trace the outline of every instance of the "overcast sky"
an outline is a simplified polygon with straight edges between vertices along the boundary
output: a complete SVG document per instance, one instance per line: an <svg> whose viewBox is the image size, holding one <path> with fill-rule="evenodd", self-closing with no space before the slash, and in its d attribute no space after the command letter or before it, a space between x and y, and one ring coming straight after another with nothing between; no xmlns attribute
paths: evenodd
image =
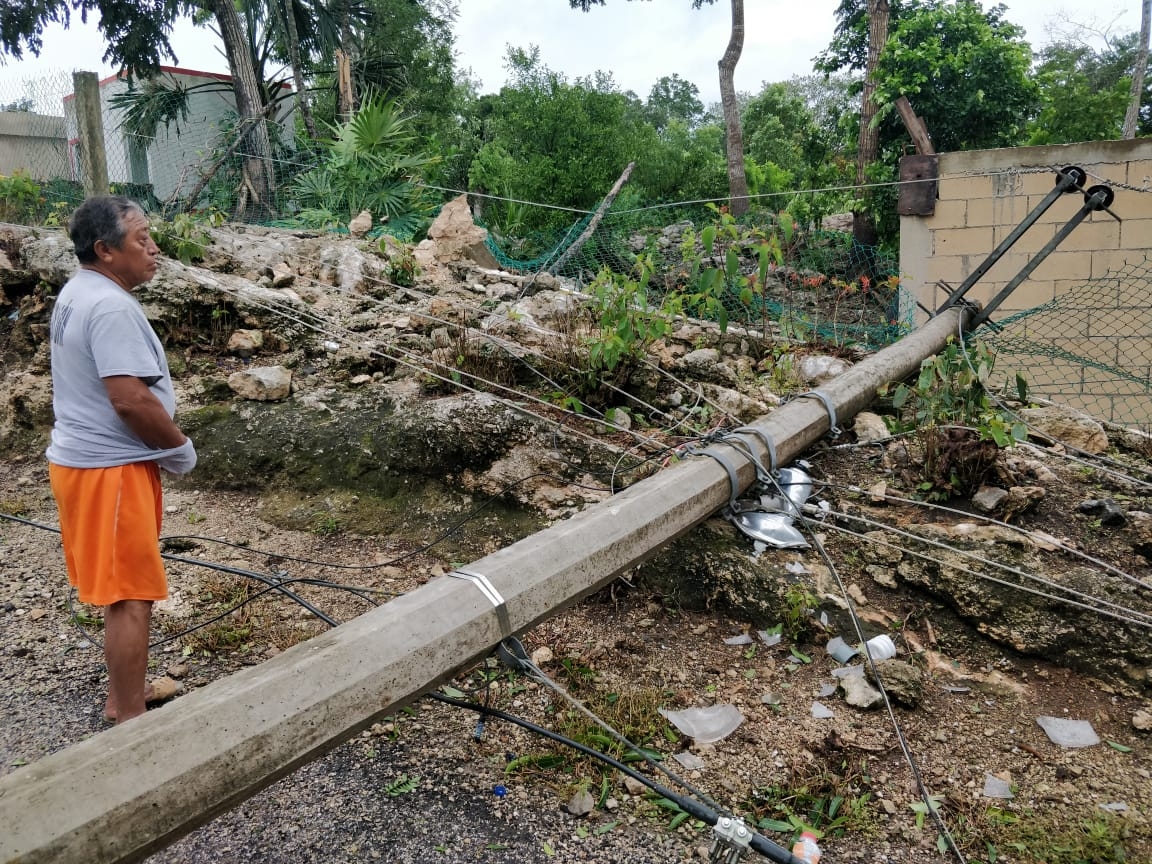
<svg viewBox="0 0 1152 864"><path fill-rule="evenodd" d="M505 81L504 58L507 46L539 46L544 64L572 79L602 70L612 72L618 85L645 98L658 78L675 73L697 85L705 103L718 100L717 63L728 41L730 5L724 0L694 11L690 0L608 1L608 5L586 13L570 10L567 0L459 0L460 14L456 27L458 63L482 82L482 92L496 92ZM738 90L757 92L763 84L812 73L812 60L831 40L838 0L746 0L746 44L735 75ZM103 47L95 24L81 25L77 16L70 31L55 26L45 34L42 56L16 61L5 57L0 68L0 103L21 98L26 82L50 76L68 81L71 70L96 71L102 78L115 72L102 61ZM1139 29L1139 0L1005 0L1008 20L1024 27L1034 48L1050 41L1046 30L1064 18L1124 33ZM184 21L174 30L172 41L180 66L205 71L228 72L214 33Z"/></svg>

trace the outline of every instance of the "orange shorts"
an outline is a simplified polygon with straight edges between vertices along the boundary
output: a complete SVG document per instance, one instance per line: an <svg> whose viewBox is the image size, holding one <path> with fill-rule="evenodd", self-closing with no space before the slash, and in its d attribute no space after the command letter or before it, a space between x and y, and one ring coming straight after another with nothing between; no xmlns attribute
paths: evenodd
<svg viewBox="0 0 1152 864"><path fill-rule="evenodd" d="M162 495L158 466L149 461L113 467L79 469L50 464L50 482L58 506L64 551L70 583L78 589L79 600L87 604L105 606L124 600L164 600L167 596L167 583L158 543L162 514Z"/></svg>

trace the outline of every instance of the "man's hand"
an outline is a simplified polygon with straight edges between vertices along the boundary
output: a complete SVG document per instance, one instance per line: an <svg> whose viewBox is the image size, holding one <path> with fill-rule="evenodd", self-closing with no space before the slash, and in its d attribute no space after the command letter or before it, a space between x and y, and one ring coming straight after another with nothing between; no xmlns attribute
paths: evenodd
<svg viewBox="0 0 1152 864"><path fill-rule="evenodd" d="M197 462L197 455L191 439L186 439L184 444L162 457L155 460L160 469L173 474L180 475L190 472L195 466Z"/></svg>

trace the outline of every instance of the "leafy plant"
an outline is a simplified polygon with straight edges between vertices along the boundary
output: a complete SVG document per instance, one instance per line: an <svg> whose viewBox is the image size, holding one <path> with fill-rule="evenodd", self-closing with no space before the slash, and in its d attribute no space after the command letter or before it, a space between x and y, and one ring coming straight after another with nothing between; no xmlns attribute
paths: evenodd
<svg viewBox="0 0 1152 864"><path fill-rule="evenodd" d="M917 488L930 498L945 498L954 494L968 494L976 489L993 465L999 448L1009 446L1026 437L1027 427L1002 411L993 403L987 388L995 363L994 355L979 340L966 346L951 336L943 351L924 360L914 383L900 383L893 392L892 405L899 413L895 431L913 431L921 447L920 476ZM1026 385L1017 376L1017 391L1026 398Z"/></svg>
<svg viewBox="0 0 1152 864"><path fill-rule="evenodd" d="M636 264L636 279L603 269L590 286L590 304L593 317L592 331L586 341L588 351L589 377L584 388L586 392L597 391L604 383L617 385L626 380L633 369L640 364L652 344L670 331L670 321L678 310L676 298L672 298L661 305L653 305L650 299L650 282L653 272L652 259L642 256Z"/></svg>
<svg viewBox="0 0 1152 864"><path fill-rule="evenodd" d="M420 230L430 213L431 202L419 183L419 172L437 159L416 151L411 117L403 115L395 102L376 96L367 99L347 123L330 127L332 138L323 143L327 150L320 165L298 176L291 186L299 209L295 221L314 227L327 227L334 219L345 224L364 209L370 211L377 222L387 221L390 234L407 238Z"/></svg>
<svg viewBox="0 0 1152 864"><path fill-rule="evenodd" d="M856 764L845 761L834 769L816 763L795 763L786 782L755 789L748 807L758 819L757 824L760 829L798 834L803 831L812 831L817 837L838 836L850 831L868 834L875 826L875 816L872 811L872 793L865 788L869 781L866 771L866 761Z"/></svg>
<svg viewBox="0 0 1152 864"><path fill-rule="evenodd" d="M313 523L313 532L322 537L330 537L339 533L341 529L340 521L335 515L321 513L316 516Z"/></svg>
<svg viewBox="0 0 1152 864"><path fill-rule="evenodd" d="M819 598L804 585L797 583L788 587L784 594L785 607L783 612L782 631L787 637L795 641L802 641L806 638L810 624L811 616L811 611L819 605Z"/></svg>
<svg viewBox="0 0 1152 864"><path fill-rule="evenodd" d="M207 247L211 242L211 235L205 230L205 226L215 227L223 223L224 216L218 211L212 210L202 214L182 213L178 214L169 221L154 223L151 228L152 238L162 252L172 258L176 258L186 265L203 260Z"/></svg>
<svg viewBox="0 0 1152 864"><path fill-rule="evenodd" d="M413 791L419 786L420 781L420 777L410 777L406 774L401 774L398 778L385 786L384 793L391 797L397 797Z"/></svg>
<svg viewBox="0 0 1152 864"><path fill-rule="evenodd" d="M387 245L384 238L379 245L388 257L387 274L388 280L395 285L402 287L413 287L420 271L415 257L411 249L407 246L394 243Z"/></svg>
<svg viewBox="0 0 1152 864"><path fill-rule="evenodd" d="M40 186L23 169L17 169L10 175L0 175L0 221L31 224L36 219L37 211L42 202Z"/></svg>

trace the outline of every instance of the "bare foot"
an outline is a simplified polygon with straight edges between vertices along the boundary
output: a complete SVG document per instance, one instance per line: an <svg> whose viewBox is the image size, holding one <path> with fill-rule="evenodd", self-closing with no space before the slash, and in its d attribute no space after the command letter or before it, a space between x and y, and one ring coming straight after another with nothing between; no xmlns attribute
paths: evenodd
<svg viewBox="0 0 1152 864"><path fill-rule="evenodd" d="M117 709L111 702L109 697L104 708L104 721L114 724L119 722ZM145 689L145 705L156 700L156 695L152 684L146 684Z"/></svg>

